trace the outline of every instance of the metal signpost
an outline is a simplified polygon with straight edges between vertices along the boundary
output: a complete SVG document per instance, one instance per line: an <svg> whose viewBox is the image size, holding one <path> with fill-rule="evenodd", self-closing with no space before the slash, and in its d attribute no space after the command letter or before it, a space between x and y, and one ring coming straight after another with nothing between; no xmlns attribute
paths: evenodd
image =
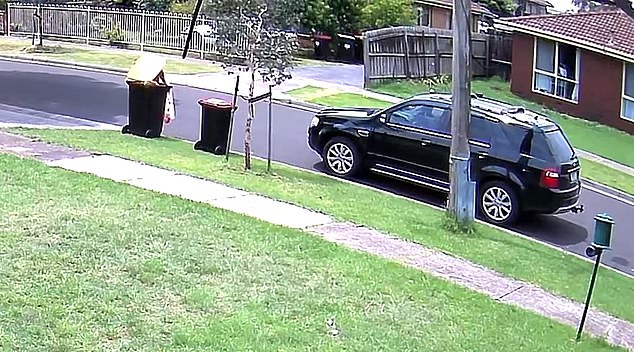
<svg viewBox="0 0 634 352"><path fill-rule="evenodd" d="M238 73L236 76L236 81L233 98L232 108L230 118L226 149L225 150L225 158L228 162L229 158L232 136L235 112L238 109L237 104L237 99L239 87L239 83L240 77Z"/></svg>
<svg viewBox="0 0 634 352"><path fill-rule="evenodd" d="M267 152L267 172L270 172L271 168L271 156L272 134L272 86L273 85L269 84L268 111L268 129Z"/></svg>
<svg viewBox="0 0 634 352"><path fill-rule="evenodd" d="M577 333L576 338L576 342L580 341L587 315L591 299L602 254L604 250L609 250L610 246L612 231L614 220L608 215L606 213L595 216L595 226L594 239L591 245L586 248L586 255L589 257L595 257L595 262L590 282L583 313Z"/></svg>

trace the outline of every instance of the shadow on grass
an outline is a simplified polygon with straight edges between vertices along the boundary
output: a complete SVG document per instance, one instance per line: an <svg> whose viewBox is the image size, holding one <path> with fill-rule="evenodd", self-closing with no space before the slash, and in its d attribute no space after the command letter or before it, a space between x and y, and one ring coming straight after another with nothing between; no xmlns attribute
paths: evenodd
<svg viewBox="0 0 634 352"><path fill-rule="evenodd" d="M79 51L73 48L63 47L58 45L56 46L49 46L45 45L41 46L37 45L29 46L22 49L21 52L29 54L64 54L75 53Z"/></svg>

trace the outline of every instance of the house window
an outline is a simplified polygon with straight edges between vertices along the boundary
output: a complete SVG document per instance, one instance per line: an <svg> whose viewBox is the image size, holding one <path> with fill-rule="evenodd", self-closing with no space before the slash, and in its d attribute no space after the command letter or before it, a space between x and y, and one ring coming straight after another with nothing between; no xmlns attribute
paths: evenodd
<svg viewBox="0 0 634 352"><path fill-rule="evenodd" d="M536 37L535 42L534 69L534 75L533 90L540 93L553 96L577 103L578 99L579 54L577 48L573 46L565 44L542 39Z"/></svg>
<svg viewBox="0 0 634 352"><path fill-rule="evenodd" d="M429 7L425 6L422 6L417 8L417 22L418 26L429 26L430 24L430 14Z"/></svg>
<svg viewBox="0 0 634 352"><path fill-rule="evenodd" d="M634 121L634 64L630 64L624 63L624 74L623 94L622 105L622 118L629 120Z"/></svg>

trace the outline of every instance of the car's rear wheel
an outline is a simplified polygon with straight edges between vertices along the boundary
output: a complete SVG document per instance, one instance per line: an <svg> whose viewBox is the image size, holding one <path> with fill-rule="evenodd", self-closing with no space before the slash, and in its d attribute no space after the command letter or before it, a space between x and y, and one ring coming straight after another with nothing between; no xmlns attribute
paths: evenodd
<svg viewBox="0 0 634 352"><path fill-rule="evenodd" d="M330 174L342 177L350 177L358 174L361 168L362 163L361 156L357 147L354 142L347 138L341 137L336 137L328 141L324 148L322 157L327 170Z"/></svg>
<svg viewBox="0 0 634 352"><path fill-rule="evenodd" d="M485 184L481 187L478 206L481 214L485 217L485 220L491 223L499 225L511 225L516 223L520 214L520 208L518 196L513 188L505 182L501 181L493 181Z"/></svg>

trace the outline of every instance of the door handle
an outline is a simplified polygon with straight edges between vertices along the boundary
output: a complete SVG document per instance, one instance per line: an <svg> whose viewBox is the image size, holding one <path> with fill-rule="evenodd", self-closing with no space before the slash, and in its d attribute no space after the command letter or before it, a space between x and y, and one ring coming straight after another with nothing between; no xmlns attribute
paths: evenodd
<svg viewBox="0 0 634 352"><path fill-rule="evenodd" d="M425 140L421 140L420 143L422 146L426 146L430 143L432 142L429 140L423 139Z"/></svg>

